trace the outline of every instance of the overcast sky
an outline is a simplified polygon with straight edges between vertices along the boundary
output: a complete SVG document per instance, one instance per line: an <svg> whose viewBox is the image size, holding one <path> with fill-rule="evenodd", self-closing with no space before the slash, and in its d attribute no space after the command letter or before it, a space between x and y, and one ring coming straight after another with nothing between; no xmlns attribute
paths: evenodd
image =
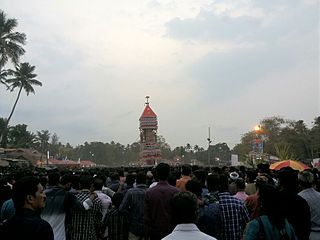
<svg viewBox="0 0 320 240"><path fill-rule="evenodd" d="M17 30L27 35L26 53L22 60L36 66L37 79L43 83L43 87L35 87L36 94L27 96L23 93L12 118L11 125L22 123L27 124L30 131L47 130L58 135L63 143L68 142L75 146L86 141L119 142L127 145L139 140L139 118L144 108L145 96L150 94L150 106L158 116L159 126L158 133L163 136L171 147L197 144L206 148L208 131L210 125L213 144L224 141L231 147L240 142L241 135L249 131L265 117L280 116L286 119L303 120L311 127L314 118L320 115L319 52L319 1L315 0L217 0L213 1L207 0L107 0L46 0L0 0L0 8L11 18L17 18L19 25ZM0 86L0 117L8 117L18 91L6 92L4 86Z"/></svg>

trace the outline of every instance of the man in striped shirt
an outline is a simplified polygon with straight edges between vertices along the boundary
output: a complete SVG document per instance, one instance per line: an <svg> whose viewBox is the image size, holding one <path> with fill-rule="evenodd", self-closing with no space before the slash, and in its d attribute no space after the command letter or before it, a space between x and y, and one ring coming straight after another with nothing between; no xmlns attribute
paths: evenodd
<svg viewBox="0 0 320 240"><path fill-rule="evenodd" d="M119 210L123 212L127 212L129 216L129 240L136 240L143 239L144 233L144 207L145 195L147 187L146 182L146 174L143 172L138 172L136 180L136 186L128 190L120 206Z"/></svg>

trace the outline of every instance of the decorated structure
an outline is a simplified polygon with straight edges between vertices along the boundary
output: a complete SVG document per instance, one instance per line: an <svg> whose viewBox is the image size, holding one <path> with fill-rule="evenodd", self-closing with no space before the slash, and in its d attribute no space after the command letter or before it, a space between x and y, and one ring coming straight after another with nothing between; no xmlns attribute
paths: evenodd
<svg viewBox="0 0 320 240"><path fill-rule="evenodd" d="M159 143L157 141L157 133L158 125L157 116L154 112L149 105L149 96L146 96L145 108L139 120L140 124L139 131L140 129L140 153L139 164L143 166L151 166L157 164L161 158L161 152Z"/></svg>

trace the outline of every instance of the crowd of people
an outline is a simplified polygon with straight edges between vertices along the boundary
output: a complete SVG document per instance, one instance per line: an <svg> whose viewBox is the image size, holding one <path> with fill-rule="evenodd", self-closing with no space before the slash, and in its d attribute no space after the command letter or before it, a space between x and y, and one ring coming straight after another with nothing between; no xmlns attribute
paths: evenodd
<svg viewBox="0 0 320 240"><path fill-rule="evenodd" d="M260 164L257 169L248 169L241 167L206 168L187 165L172 167L165 163L159 163L155 168L92 169L85 171L59 170L55 169L45 172L28 171L10 172L1 175L0 197L1 217L0 233L1 239L68 240L173 240L177 239L260 240L320 240L320 211L319 172L315 169L299 172L287 167L275 172L270 171L268 164Z"/></svg>

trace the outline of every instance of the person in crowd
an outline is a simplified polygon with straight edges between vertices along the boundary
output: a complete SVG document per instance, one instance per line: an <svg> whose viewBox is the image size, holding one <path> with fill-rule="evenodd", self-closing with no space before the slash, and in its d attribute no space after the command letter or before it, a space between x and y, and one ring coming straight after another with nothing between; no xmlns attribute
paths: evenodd
<svg viewBox="0 0 320 240"><path fill-rule="evenodd" d="M50 224L53 229L54 235L54 240L62 240L66 239L66 234L65 230L68 225L68 220L70 220L70 211L71 207L77 208L84 211L85 207L79 202L75 196L67 191L60 183L60 176L59 172L53 172L48 175L48 185L44 192L46 195L46 205L41 214L42 219L46 220ZM69 186L71 184L65 184L65 186Z"/></svg>
<svg viewBox="0 0 320 240"><path fill-rule="evenodd" d="M181 175L181 170L179 169L174 168L174 170L173 168L171 172L170 170L170 174L168 178L168 183L172 186L176 186L177 180L180 179Z"/></svg>
<svg viewBox="0 0 320 240"><path fill-rule="evenodd" d="M245 182L243 178L238 178L235 182L237 190L237 193L233 196L243 201L244 203L245 201L246 200L248 196L245 192Z"/></svg>
<svg viewBox="0 0 320 240"><path fill-rule="evenodd" d="M124 195L125 195L128 190L132 188L134 188L134 186L136 179L136 174L135 172L133 173L128 173L125 179L125 183L123 191L122 191Z"/></svg>
<svg viewBox="0 0 320 240"><path fill-rule="evenodd" d="M248 223L244 232L243 236L243 240L254 240L258 239L273 240L299 240L296 236L293 228L286 218L283 209L283 207L286 203L281 202L279 192L275 186L269 184L265 184L259 187L259 193L261 205L262 215Z"/></svg>
<svg viewBox="0 0 320 240"><path fill-rule="evenodd" d="M202 232L207 234L211 236L219 238L220 228L221 230L220 212L220 208L218 203L216 202L205 204L202 198L202 186L200 182L196 179L192 179L186 183L186 191L192 192L197 198L199 209L198 219L197 226Z"/></svg>
<svg viewBox="0 0 320 240"><path fill-rule="evenodd" d="M120 178L118 173L116 172L112 172L110 176L111 182L108 183L107 187L111 189L112 191L117 192L120 186ZM121 181L121 184L124 184L124 178L122 183Z"/></svg>
<svg viewBox="0 0 320 240"><path fill-rule="evenodd" d="M119 210L119 208L122 202L124 197L123 193L119 192L118 192L113 195L112 200L112 206L111 210L107 213L105 220L105 225L107 226L108 232L108 238L106 239L115 240L127 240L128 238L128 230L129 232L128 224L127 215Z"/></svg>
<svg viewBox="0 0 320 240"><path fill-rule="evenodd" d="M101 206L102 222L103 222L108 212L112 205L112 201L110 197L102 191L104 180L102 177L98 176L97 175L94 179L93 186L94 192L100 200L101 202ZM104 230L102 226L101 232L103 238L107 238L108 234L108 230L106 227Z"/></svg>
<svg viewBox="0 0 320 240"><path fill-rule="evenodd" d="M198 204L202 206L204 205L204 203L202 197L202 187L200 182L195 178L188 181L185 186L185 190L191 192L196 196L198 200Z"/></svg>
<svg viewBox="0 0 320 240"><path fill-rule="evenodd" d="M10 219L15 215L15 211L14 204L12 198L11 198L4 202L1 208L0 223L2 223Z"/></svg>
<svg viewBox="0 0 320 240"><path fill-rule="evenodd" d="M89 175L82 175L79 180L79 184L81 190L75 195L81 204L88 204L90 208L86 211L82 211L76 208L71 208L71 212L70 235L70 240L88 240L86 239L94 240L99 239L101 236L102 209L102 205L101 201L93 191L92 185L93 183L93 178ZM90 206L90 201L87 200L91 198L95 199L92 202L92 206Z"/></svg>
<svg viewBox="0 0 320 240"><path fill-rule="evenodd" d="M218 197L219 195L219 204L221 212L222 225L221 234L221 239L228 240L241 240L245 226L249 220L249 214L246 207L242 201L230 195L228 188L229 187L228 176L222 173L219 177L219 188L220 186Z"/></svg>
<svg viewBox="0 0 320 240"><path fill-rule="evenodd" d="M43 188L38 178L29 176L30 177L24 177L19 180L14 184L12 194L12 198L16 211L14 217L10 219L4 223L2 231L0 235L2 240L19 240L23 239L44 240L53 240L54 238L53 232L52 228L48 222L40 218L40 214L42 210L45 206L46 197L43 191Z"/></svg>
<svg viewBox="0 0 320 240"><path fill-rule="evenodd" d="M6 177L0 177L0 207L2 207L3 203L11 198L12 187L15 181L14 177L11 175L10 175Z"/></svg>
<svg viewBox="0 0 320 240"><path fill-rule="evenodd" d="M233 197L237 192L236 180L239 178L239 174L235 171L234 171L230 173L229 176L229 185L228 190L229 188L229 192Z"/></svg>
<svg viewBox="0 0 320 240"><path fill-rule="evenodd" d="M255 180L257 176L257 172L254 170L248 170L246 173L246 183L245 192L247 195L251 195L255 193L256 193L257 189L256 190Z"/></svg>
<svg viewBox="0 0 320 240"><path fill-rule="evenodd" d="M310 208L310 212L311 230L309 238L311 240L316 240L320 239L320 193L315 190L313 186L314 182L314 176L311 172L307 171L303 171L298 174L298 179L300 187L301 185L302 191L301 191L297 194L306 200Z"/></svg>
<svg viewBox="0 0 320 240"><path fill-rule="evenodd" d="M202 198L209 193L208 189L206 185L207 173L204 169L198 169L193 172L195 177L196 177L201 184L202 188Z"/></svg>
<svg viewBox="0 0 320 240"><path fill-rule="evenodd" d="M189 192L179 192L174 196L172 200L173 218L174 222L176 225L172 233L171 233L162 239L165 240L200 240L198 239L205 240L215 240L217 239L204 233L199 230L195 223L196 223L198 215L198 208L197 197L193 193Z"/></svg>
<svg viewBox="0 0 320 240"><path fill-rule="evenodd" d="M211 174L210 173L207 177L207 184L208 192L204 197L204 204L207 205L213 203L218 203L219 199L218 195L219 191L219 174L215 173Z"/></svg>
<svg viewBox="0 0 320 240"><path fill-rule="evenodd" d="M156 170L154 167L152 170L153 180L151 184L150 183L149 188L151 188L157 185L157 184L159 180L158 176L157 175Z"/></svg>
<svg viewBox="0 0 320 240"><path fill-rule="evenodd" d="M158 240L162 238L170 233L174 227L172 220L172 208L170 202L173 197L175 193L179 192L179 189L173 186L169 185L167 180L169 176L170 172L170 166L165 163L159 163L156 168L157 175L159 179L159 181L156 186L150 188L146 191L144 211L144 218L146 234L148 239L154 240Z"/></svg>
<svg viewBox="0 0 320 240"><path fill-rule="evenodd" d="M239 172L239 177L243 179L245 179L246 175L246 167L242 165L239 167L239 171L238 174Z"/></svg>
<svg viewBox="0 0 320 240"><path fill-rule="evenodd" d="M259 177L258 175L255 181L256 191L254 194L248 196L246 200L245 201L245 206L246 206L250 216L250 219L254 219L260 216L260 211L259 192L259 188L263 185L268 183L268 179L266 176L260 175Z"/></svg>
<svg viewBox="0 0 320 240"><path fill-rule="evenodd" d="M142 171L137 174L136 180L136 184L135 188L132 188L128 190L119 208L120 212L128 213L129 227L129 240L139 240L144 238L144 207L145 195L147 187L146 182L146 174Z"/></svg>
<svg viewBox="0 0 320 240"><path fill-rule="evenodd" d="M152 183L154 179L153 173L151 171L147 171L146 175L147 177L146 183L149 188Z"/></svg>
<svg viewBox="0 0 320 240"><path fill-rule="evenodd" d="M279 185L280 195L279 193L280 200L283 204L283 210L286 218L290 223L292 225L299 240L308 240L309 238L311 225L310 218L310 209L307 201L298 195L298 176L296 171L289 167L281 169L278 173Z"/></svg>
<svg viewBox="0 0 320 240"><path fill-rule="evenodd" d="M191 167L188 165L184 165L182 166L181 175L182 175L181 178L176 181L176 187L180 189L180 191L186 191L185 186L186 183L190 180L191 180Z"/></svg>

